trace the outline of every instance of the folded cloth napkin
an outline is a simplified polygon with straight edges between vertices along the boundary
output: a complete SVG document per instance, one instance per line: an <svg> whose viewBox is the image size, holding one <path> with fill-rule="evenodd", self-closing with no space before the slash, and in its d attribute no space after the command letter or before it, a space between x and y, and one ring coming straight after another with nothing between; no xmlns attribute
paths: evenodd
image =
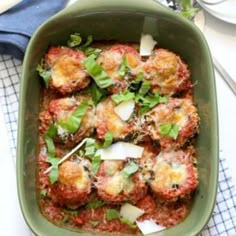
<svg viewBox="0 0 236 236"><path fill-rule="evenodd" d="M22 59L27 45L29 40L31 36L38 26L42 23L48 18L57 12L65 6L66 0L50 0L52 1L44 0L24 0L14 7L0 15L0 54L9 54L17 58Z"/></svg>

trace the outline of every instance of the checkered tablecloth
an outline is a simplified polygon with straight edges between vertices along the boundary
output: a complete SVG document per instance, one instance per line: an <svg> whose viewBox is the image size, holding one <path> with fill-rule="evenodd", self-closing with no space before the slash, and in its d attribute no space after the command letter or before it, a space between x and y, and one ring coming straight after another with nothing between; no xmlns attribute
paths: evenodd
<svg viewBox="0 0 236 236"><path fill-rule="evenodd" d="M229 168L227 166L226 159L220 154L219 173L219 184L216 204L214 210L213 214L208 224L202 233L202 236L231 236L236 234L236 195L229 172ZM19 93L20 75L22 62L7 55L0 55L0 102L2 106L3 111L6 125L8 130L10 146L12 155L15 160L16 156L16 146L17 124L18 111Z"/></svg>

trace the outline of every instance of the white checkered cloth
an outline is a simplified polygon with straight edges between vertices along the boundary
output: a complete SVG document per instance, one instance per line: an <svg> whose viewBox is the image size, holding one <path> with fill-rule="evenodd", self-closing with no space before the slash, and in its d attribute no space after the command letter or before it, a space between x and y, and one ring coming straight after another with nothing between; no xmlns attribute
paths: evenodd
<svg viewBox="0 0 236 236"><path fill-rule="evenodd" d="M202 233L202 236L232 236L236 234L236 195L225 159L220 155L219 172L219 184L216 205L212 216L210 220ZM10 146L13 158L16 159L16 147L17 125L19 93L20 76L21 66L21 61L15 59L10 56L6 55L0 55L0 102L2 106L3 111L6 125L9 133L10 142Z"/></svg>

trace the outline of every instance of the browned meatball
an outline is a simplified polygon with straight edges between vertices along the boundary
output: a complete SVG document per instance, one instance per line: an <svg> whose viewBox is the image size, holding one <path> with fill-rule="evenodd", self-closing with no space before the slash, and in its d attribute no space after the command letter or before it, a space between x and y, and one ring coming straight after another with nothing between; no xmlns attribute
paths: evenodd
<svg viewBox="0 0 236 236"><path fill-rule="evenodd" d="M64 143L68 147L73 147L77 143L84 138L89 136L93 132L95 124L95 110L93 106L90 102L90 98L88 96L80 95L76 97L70 97L52 100L49 105L48 112L51 114L53 121L57 128L57 135L54 140L58 143ZM60 122L66 123L73 113L82 103L87 102L88 106L86 111L82 118L81 122L78 129L74 132L69 131L65 128L60 125Z"/></svg>
<svg viewBox="0 0 236 236"><path fill-rule="evenodd" d="M175 93L188 90L191 88L190 73L188 69L186 64L182 61L180 57L173 53L165 49L158 49L154 51L154 52L144 64L143 68L145 76L145 79L151 81L151 88L152 92L158 92L162 94L169 95L175 94Z"/></svg>
<svg viewBox="0 0 236 236"><path fill-rule="evenodd" d="M48 195L51 197L54 202L61 206L66 206L73 209L88 202L89 201L89 197L91 190L91 182L90 175L91 165L89 161L84 159L78 159L74 161L66 161L59 166L59 175L58 182L50 186Z"/></svg>
<svg viewBox="0 0 236 236"><path fill-rule="evenodd" d="M127 201L135 203L145 195L147 191L147 187L137 171L126 179L122 173L122 171L128 163L121 161L109 161L105 160L101 165L98 173L96 185L99 197L105 201L112 203L119 203Z"/></svg>
<svg viewBox="0 0 236 236"><path fill-rule="evenodd" d="M67 94L85 88L89 84L90 80L88 73L86 72L82 62L87 56L81 51L75 50L65 47L50 47L45 57L45 61L46 65L50 69L51 73L50 88L60 92L62 94Z"/></svg>
<svg viewBox="0 0 236 236"><path fill-rule="evenodd" d="M102 67L112 80L113 84L110 88L109 86L109 91L112 93L116 93L122 91L123 91L127 88L129 84L129 80L131 80L137 75L140 70L141 62L141 58L138 52L133 46L127 45L118 45L120 44L113 46L110 48L103 51L99 56L97 60L97 63L102 66ZM126 75L120 75L119 72L120 68L125 57L127 62L127 68L129 73L129 78L126 77L127 73L124 74Z"/></svg>
<svg viewBox="0 0 236 236"><path fill-rule="evenodd" d="M191 99L184 99L170 98L167 103L161 104L155 107L149 112L145 114L142 128L150 135L153 140L159 140L161 147L167 149L178 148L182 146L192 137L198 132L199 122L199 117L197 113L197 110L193 103ZM161 125L165 125L170 124L175 125L178 129L177 136L176 138L163 134L160 129Z"/></svg>

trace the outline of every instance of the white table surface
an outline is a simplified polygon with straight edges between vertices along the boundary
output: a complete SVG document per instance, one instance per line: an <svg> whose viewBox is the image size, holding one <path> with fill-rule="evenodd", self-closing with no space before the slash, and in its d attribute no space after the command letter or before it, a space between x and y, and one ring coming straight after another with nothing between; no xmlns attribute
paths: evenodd
<svg viewBox="0 0 236 236"><path fill-rule="evenodd" d="M0 220L1 224L0 231L0 235L9 236L28 236L30 233L25 223L20 210L17 197L15 167L13 160L10 155L9 146L7 139L7 133L6 128L4 125L3 117L1 107L0 108L0 151L1 155L0 176L0 184L1 188L0 201L0 210L5 213L0 215ZM220 153L226 158L232 174L234 184L236 187L236 171L233 170L236 165L235 146L236 148L236 96L231 91L227 85L216 72L216 78L218 102L220 136ZM236 25L225 23L215 18L208 14L206 14L206 25L204 33L206 37L213 54L227 70L236 80Z"/></svg>

